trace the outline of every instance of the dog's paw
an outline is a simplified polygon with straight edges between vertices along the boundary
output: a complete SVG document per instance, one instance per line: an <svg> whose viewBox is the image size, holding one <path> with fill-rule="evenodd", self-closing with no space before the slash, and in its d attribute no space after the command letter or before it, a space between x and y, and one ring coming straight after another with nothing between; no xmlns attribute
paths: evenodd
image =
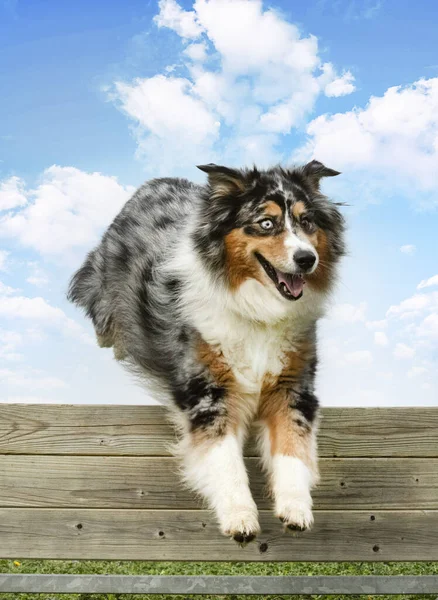
<svg viewBox="0 0 438 600"><path fill-rule="evenodd" d="M285 528L291 531L304 531L312 527L314 519L313 520L312 506L311 502L303 500L291 499L291 500L277 503L275 512L277 516L285 526Z"/></svg>
<svg viewBox="0 0 438 600"><path fill-rule="evenodd" d="M258 520L257 509L250 507L239 507L234 509L230 509L226 517L222 519L221 526L222 533L226 536L234 539L239 544L243 546L252 541L253 541L260 532L260 528Z"/></svg>

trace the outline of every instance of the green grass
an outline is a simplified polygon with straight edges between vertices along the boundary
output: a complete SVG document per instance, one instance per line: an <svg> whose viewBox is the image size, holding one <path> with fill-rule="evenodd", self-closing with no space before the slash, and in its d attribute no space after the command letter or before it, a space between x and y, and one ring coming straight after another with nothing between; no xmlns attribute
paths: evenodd
<svg viewBox="0 0 438 600"><path fill-rule="evenodd" d="M81 561L41 561L16 559L20 564L14 564L14 560L0 560L0 572L17 573L86 574L155 575L320 575L425 575L438 574L438 563L267 563L227 563L183 562ZM86 594L73 594L59 595L53 594L0 594L0 600L54 600L58 598L65 600L183 600L207 598L209 600L220 600L221 596L188 596L105 594L90 595ZM438 600L435 595L415 595L411 596L348 596L353 600L369 600L373 599L396 600L409 597L418 600ZM273 600L287 599L302 600L310 598L339 600L347 596L267 596L263 597ZM262 596L226 596L231 600L248 600Z"/></svg>

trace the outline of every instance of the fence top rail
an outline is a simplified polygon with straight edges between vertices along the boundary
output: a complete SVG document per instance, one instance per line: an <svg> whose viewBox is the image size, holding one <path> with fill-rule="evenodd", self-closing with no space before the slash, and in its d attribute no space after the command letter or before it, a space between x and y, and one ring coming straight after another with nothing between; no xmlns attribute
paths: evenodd
<svg viewBox="0 0 438 600"><path fill-rule="evenodd" d="M166 456L170 454L170 446L175 440L175 435L166 418L166 411L162 406L16 404L0 403L0 454L25 454ZM336 408L323 408L319 439L319 452L321 457L341 458L408 457L438 457L438 407L352 408ZM250 441L246 452L247 456L257 456L257 451Z"/></svg>

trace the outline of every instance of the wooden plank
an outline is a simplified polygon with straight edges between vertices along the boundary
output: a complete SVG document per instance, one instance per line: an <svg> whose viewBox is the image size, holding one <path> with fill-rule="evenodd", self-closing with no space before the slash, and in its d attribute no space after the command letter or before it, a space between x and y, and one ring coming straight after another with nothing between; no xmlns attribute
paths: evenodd
<svg viewBox="0 0 438 600"><path fill-rule="evenodd" d="M178 463L174 458L134 457L2 455L0 459L0 507L82 508L193 509L202 507L194 494L181 485L178 473ZM314 492L315 507L319 509L342 510L364 509L368 510L391 509L438 509L438 459L322 459L320 463L321 469L321 482ZM247 462L253 494L258 506L263 509L269 509L272 503L266 496L266 479L259 468L258 459L248 457Z"/></svg>
<svg viewBox="0 0 438 600"><path fill-rule="evenodd" d="M55 509L0 509L1 556L11 558L154 560L320 561L438 561L438 511L317 511L314 530L294 535L282 533L282 526L270 511L261 511L260 518L263 532L258 541L242 549L232 541L220 536L210 511L157 511L135 510Z"/></svg>
<svg viewBox="0 0 438 600"><path fill-rule="evenodd" d="M173 431L166 422L164 409L158 406L74 405L42 405L0 404L0 454L24 454L164 456L170 454L168 446L176 440ZM325 408L323 414L319 443L320 456L329 457L438 457L438 408ZM250 444L247 453L250 457L258 454L255 448Z"/></svg>

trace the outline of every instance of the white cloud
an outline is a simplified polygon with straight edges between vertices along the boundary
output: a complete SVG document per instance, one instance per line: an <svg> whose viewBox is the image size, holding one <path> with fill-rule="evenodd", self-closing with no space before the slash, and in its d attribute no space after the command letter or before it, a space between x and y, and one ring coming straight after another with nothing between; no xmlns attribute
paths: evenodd
<svg viewBox="0 0 438 600"><path fill-rule="evenodd" d="M408 372L407 374L409 378L412 378L420 376L426 374L428 371L428 369L424 367L418 366L413 366Z"/></svg>
<svg viewBox="0 0 438 600"><path fill-rule="evenodd" d="M0 282L0 296L7 296L12 294L16 292L17 290L5 284L1 281Z"/></svg>
<svg viewBox="0 0 438 600"><path fill-rule="evenodd" d="M438 342L438 312L434 312L425 317L424 319L415 331L417 336L421 338L435 338Z"/></svg>
<svg viewBox="0 0 438 600"><path fill-rule="evenodd" d="M184 51L184 54L194 61L198 61L200 62L204 61L207 57L207 45L204 43L196 43L188 45Z"/></svg>
<svg viewBox="0 0 438 600"><path fill-rule="evenodd" d="M9 252L2 250L0 250L0 271L5 271L7 267L7 263L9 254Z"/></svg>
<svg viewBox="0 0 438 600"><path fill-rule="evenodd" d="M179 35L184 38L197 38L202 32L202 28L198 22L196 14L194 11L185 11L179 6L175 0L160 0L159 5L160 11L158 15L154 17L154 20L159 27L167 27L174 30Z"/></svg>
<svg viewBox="0 0 438 600"><path fill-rule="evenodd" d="M8 213L0 219L0 234L4 236L16 237L23 246L32 248L45 255L49 255L71 261L75 256L75 251L79 248L83 251L96 241L103 227L108 225L135 189L121 186L114 177L105 176L99 173L87 173L72 167L52 166L44 171L40 184L35 190L27 190L28 203L21 211Z"/></svg>
<svg viewBox="0 0 438 600"><path fill-rule="evenodd" d="M182 161L191 163L204 162L213 142L217 139L220 124L216 117L211 113L202 101L193 95L193 84L187 79L158 75L149 79L137 80L131 85L119 82L115 84L116 93L123 111L138 122L139 126L136 132L140 152L153 162L159 157L163 157L164 169L169 168L169 160L166 160L166 148L177 164Z"/></svg>
<svg viewBox="0 0 438 600"><path fill-rule="evenodd" d="M309 137L307 145L298 152L296 156L305 157L317 156L321 160L341 170L354 170L365 171L368 179L371 173L390 179L392 187L410 182L414 195L420 191L432 193L438 184L438 170L436 166L438 162L438 78L419 80L411 85L391 87L380 97L371 97L366 108L356 108L348 112L331 115L325 114L314 119L307 127ZM436 203L436 196L432 194L432 201Z"/></svg>
<svg viewBox="0 0 438 600"><path fill-rule="evenodd" d="M385 332L378 331L374 333L374 341L376 345L383 346L387 346L389 343L388 337Z"/></svg>
<svg viewBox="0 0 438 600"><path fill-rule="evenodd" d="M438 274L428 278L430 279L423 280L418 284L417 289L421 289L433 286L438 285Z"/></svg>
<svg viewBox="0 0 438 600"><path fill-rule="evenodd" d="M334 80L327 84L324 91L326 96L331 97L338 97L350 94L355 91L354 78L351 72L348 71L340 77Z"/></svg>
<svg viewBox="0 0 438 600"><path fill-rule="evenodd" d="M364 301L358 305L347 304L349 303L335 305L329 313L329 317L340 321L349 322L347 323L361 322L365 321L365 316L367 305Z"/></svg>
<svg viewBox="0 0 438 600"><path fill-rule="evenodd" d="M38 263L30 261L32 262L27 263L31 270L31 273L26 279L27 282L38 287L43 287L47 285L49 281L49 277L47 273L40 267Z"/></svg>
<svg viewBox="0 0 438 600"><path fill-rule="evenodd" d="M371 365L373 362L373 357L372 353L368 350L362 350L358 351L348 352L343 356L348 365L349 364L359 366L365 367Z"/></svg>
<svg viewBox="0 0 438 600"><path fill-rule="evenodd" d="M11 361L18 361L22 359L22 355L16 352L17 347L21 345L23 341L23 336L19 332L0 329L0 359Z"/></svg>
<svg viewBox="0 0 438 600"><path fill-rule="evenodd" d="M386 319L384 319L380 320L370 321L366 322L366 327L371 330L378 330L385 329L388 327L388 323Z"/></svg>
<svg viewBox="0 0 438 600"><path fill-rule="evenodd" d="M65 335L77 338L86 343L93 343L90 337L81 326L67 316L60 308L54 307L49 304L41 297L30 298L21 296L0 296L0 317L4 317L8 319L17 319L30 320L34 326L37 322L46 327L58 329Z"/></svg>
<svg viewBox="0 0 438 600"><path fill-rule="evenodd" d="M195 0L192 10L184 11L175 0L159 0L159 13L154 20L159 27L166 27L176 32L184 44L189 40L195 42L182 47L181 61L187 68L183 78L161 74L145 79L136 79L133 83L117 82L109 96L139 125L134 131L138 142L138 156L144 158L147 168L156 172L177 170L209 157L211 161L217 151L228 161L278 160L276 147L280 140L279 135L288 133L312 110L318 95L339 96L354 91L353 76L349 71L340 76L331 63L321 63L316 36L303 37L297 27L271 8L264 10L262 0ZM220 125L226 125L225 133L219 138Z"/></svg>
<svg viewBox="0 0 438 600"><path fill-rule="evenodd" d="M416 246L411 244L407 244L400 247L400 251L405 254L411 255L415 253L416 251Z"/></svg>
<svg viewBox="0 0 438 600"><path fill-rule="evenodd" d="M3 368L0 371L0 384L4 384L9 388L14 387L25 388L33 390L37 389L46 390L56 389L65 387L65 382L56 377L47 376L36 370L32 369L23 369L15 370Z"/></svg>
<svg viewBox="0 0 438 600"><path fill-rule="evenodd" d="M407 359L412 358L415 354L415 349L403 343L398 343L395 348L393 353L396 358L401 359Z"/></svg>
<svg viewBox="0 0 438 600"><path fill-rule="evenodd" d="M25 205L27 203L27 199L24 193L24 182L19 177L13 176L0 182L0 211L7 210Z"/></svg>
<svg viewBox="0 0 438 600"><path fill-rule="evenodd" d="M418 316L425 310L429 309L438 308L438 292L434 292L429 294L417 294L401 302L400 304L391 306L387 312L387 316L390 317L396 316L402 318L410 318Z"/></svg>

